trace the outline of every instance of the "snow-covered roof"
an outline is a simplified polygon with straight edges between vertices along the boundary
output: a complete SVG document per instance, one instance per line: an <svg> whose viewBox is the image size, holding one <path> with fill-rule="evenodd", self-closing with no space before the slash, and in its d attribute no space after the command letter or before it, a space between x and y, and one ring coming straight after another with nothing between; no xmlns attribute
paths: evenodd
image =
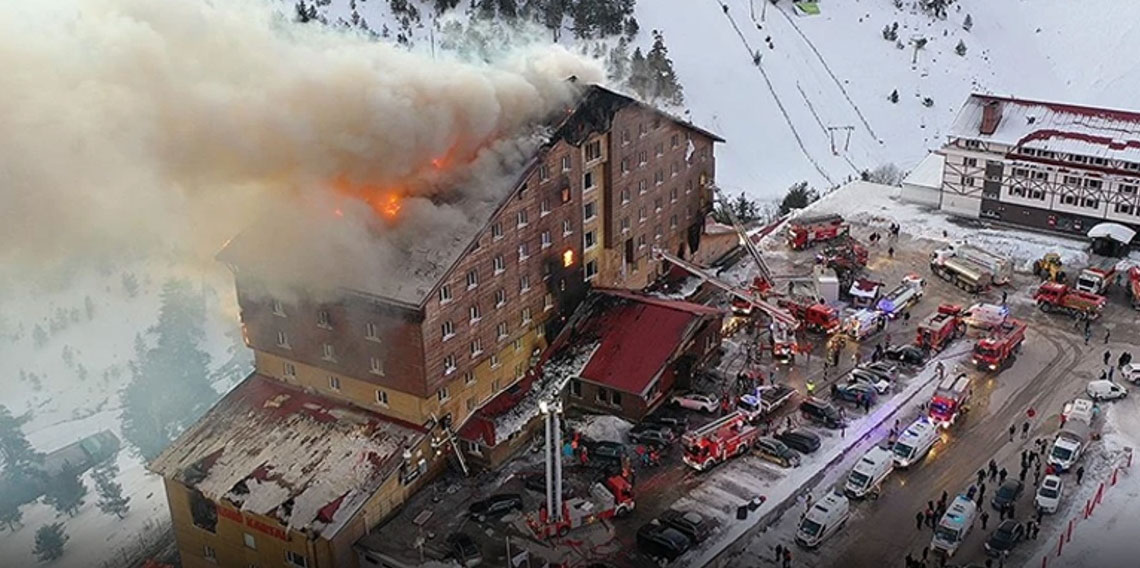
<svg viewBox="0 0 1140 568"><path fill-rule="evenodd" d="M940 188L942 184L943 174L945 159L944 155L932 152L927 155L903 180L903 185L908 185L932 188Z"/></svg>
<svg viewBox="0 0 1140 568"><path fill-rule="evenodd" d="M1137 233L1124 225L1108 222L1097 224L1088 231L1087 236L1090 238L1109 238L1118 242L1126 244L1130 243Z"/></svg>
<svg viewBox="0 0 1140 568"><path fill-rule="evenodd" d="M1050 151L1140 162L1140 112L1098 108L1068 104L1022 100L1013 98L978 94L972 94L959 112L950 130L949 137L972 139ZM1000 118L992 135L980 133L986 104L995 102L1000 110Z"/></svg>
<svg viewBox="0 0 1140 568"><path fill-rule="evenodd" d="M512 435L520 431L532 420L540 414L539 402L555 400L570 379L578 377L598 347L598 342L578 346L560 354L557 358L547 361L543 367L541 377L534 381L514 406L505 412L492 418L496 443L506 440Z"/></svg>
<svg viewBox="0 0 1140 568"><path fill-rule="evenodd" d="M228 502L244 511L273 517L292 530L311 529L328 538L335 534L400 465L404 449L416 446L425 434L422 429L304 391L255 373L243 381L149 465L151 471L194 488L215 502Z"/></svg>

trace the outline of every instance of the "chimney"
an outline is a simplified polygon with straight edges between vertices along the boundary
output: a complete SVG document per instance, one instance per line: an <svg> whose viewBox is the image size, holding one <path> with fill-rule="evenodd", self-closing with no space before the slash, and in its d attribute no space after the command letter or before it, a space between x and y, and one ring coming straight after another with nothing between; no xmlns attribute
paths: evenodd
<svg viewBox="0 0 1140 568"><path fill-rule="evenodd" d="M981 124L979 129L979 133L985 135L993 135L1002 117L1000 102L995 100L991 100L984 103L982 119Z"/></svg>

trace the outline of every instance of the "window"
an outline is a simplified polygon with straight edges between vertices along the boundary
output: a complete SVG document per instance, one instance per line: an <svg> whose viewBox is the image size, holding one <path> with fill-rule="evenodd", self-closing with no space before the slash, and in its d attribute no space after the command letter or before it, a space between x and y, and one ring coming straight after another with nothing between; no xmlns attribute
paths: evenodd
<svg viewBox="0 0 1140 568"><path fill-rule="evenodd" d="M654 199L654 206L655 212L659 212L658 213L662 210L663 206L663 202L662 198L659 197Z"/></svg>
<svg viewBox="0 0 1140 568"><path fill-rule="evenodd" d="M645 248L646 246L646 236L644 235L639 235L637 241L638 248Z"/></svg>
<svg viewBox="0 0 1140 568"><path fill-rule="evenodd" d="M441 325L441 335L443 342L453 337L455 334L454 326L452 321L444 321Z"/></svg>
<svg viewBox="0 0 1140 568"><path fill-rule="evenodd" d="M289 344L286 332L282 331L277 331L277 346L288 349L289 348Z"/></svg>
<svg viewBox="0 0 1140 568"><path fill-rule="evenodd" d="M468 386L475 384L476 380L475 375L473 371L466 371L463 376L464 380L464 384Z"/></svg>
<svg viewBox="0 0 1140 568"><path fill-rule="evenodd" d="M452 294L451 289L449 285L443 285L439 291L439 295L440 303L443 304L452 301Z"/></svg>
<svg viewBox="0 0 1140 568"><path fill-rule="evenodd" d="M643 222L647 220L647 215L646 208L641 206L638 210L638 214L639 222Z"/></svg>
<svg viewBox="0 0 1140 568"><path fill-rule="evenodd" d="M1121 184L1117 186L1120 193L1127 194L1135 195L1137 192L1137 186L1129 184Z"/></svg>
<svg viewBox="0 0 1140 568"><path fill-rule="evenodd" d="M272 311L274 315L282 317L286 317L286 315L282 302L278 300L273 300L272 305Z"/></svg>
<svg viewBox="0 0 1140 568"><path fill-rule="evenodd" d="M474 323L478 322L481 318L481 310L479 304L473 304L469 309L469 317L470 323Z"/></svg>
<svg viewBox="0 0 1140 568"><path fill-rule="evenodd" d="M503 306L506 302L506 294L504 289L500 289L495 291L495 304L496 308Z"/></svg>
<svg viewBox="0 0 1140 568"><path fill-rule="evenodd" d="M383 376L384 372L383 365L381 359L377 357L370 357L370 362L369 371L371 374Z"/></svg>
<svg viewBox="0 0 1140 568"><path fill-rule="evenodd" d="M524 183L520 188L518 192L518 197L520 200L525 198L528 188L527 184Z"/></svg>
<svg viewBox="0 0 1140 568"><path fill-rule="evenodd" d="M520 261L526 260L529 256L529 243L523 243L518 246L518 255Z"/></svg>
<svg viewBox="0 0 1140 568"><path fill-rule="evenodd" d="M625 188L620 191L621 204L625 204L629 203L631 199L630 192L629 188Z"/></svg>
<svg viewBox="0 0 1140 568"><path fill-rule="evenodd" d="M1012 173L1013 177L1028 177L1028 170L1023 168L1013 168Z"/></svg>
<svg viewBox="0 0 1140 568"><path fill-rule="evenodd" d="M585 270L585 277L587 281L593 278L597 275L597 260L592 260L586 263Z"/></svg>
<svg viewBox="0 0 1140 568"><path fill-rule="evenodd" d="M468 398L465 402L466 411L470 412L474 410L476 406L476 402L475 398Z"/></svg>
<svg viewBox="0 0 1140 568"><path fill-rule="evenodd" d="M565 204L570 201L572 196L570 187L566 186L561 189L560 196L561 203Z"/></svg>
<svg viewBox="0 0 1140 568"><path fill-rule="evenodd" d="M472 269L466 273L466 283L469 290L474 288L478 286L478 273L476 269Z"/></svg>
<svg viewBox="0 0 1140 568"><path fill-rule="evenodd" d="M671 229L675 229L677 227L678 223L678 218L675 214L670 217L670 227Z"/></svg>
<svg viewBox="0 0 1140 568"><path fill-rule="evenodd" d="M529 275L522 275L520 278L520 292L524 293L530 290L531 287Z"/></svg>
<svg viewBox="0 0 1140 568"><path fill-rule="evenodd" d="M501 340L507 337L509 333L507 323L501 321L496 327L497 339Z"/></svg>
<svg viewBox="0 0 1140 568"><path fill-rule="evenodd" d="M585 151L585 156L587 163L601 158L601 144L599 140L595 140L586 144Z"/></svg>
<svg viewBox="0 0 1140 568"><path fill-rule="evenodd" d="M528 223L528 214L526 209L524 209L519 211L516 215L517 227L525 227Z"/></svg>
<svg viewBox="0 0 1140 568"><path fill-rule="evenodd" d="M540 203L540 216L544 216L550 214L551 210L550 202L548 198L543 198Z"/></svg>
<svg viewBox="0 0 1140 568"><path fill-rule="evenodd" d="M975 149L980 147L980 142L976 140L966 140L965 143L965 147L968 148Z"/></svg>
<svg viewBox="0 0 1140 568"><path fill-rule="evenodd" d="M639 166L643 166L647 161L647 153L644 151L640 151L638 154L638 162Z"/></svg>
<svg viewBox="0 0 1140 568"><path fill-rule="evenodd" d="M686 183L686 194L687 194L691 193L694 184L692 179L688 179Z"/></svg>
<svg viewBox="0 0 1140 568"><path fill-rule="evenodd" d="M440 388L437 392L437 399L441 402L448 400L450 397L449 389L445 386Z"/></svg>
<svg viewBox="0 0 1140 568"><path fill-rule="evenodd" d="M663 235L663 230L661 225L656 225L655 228L655 239L660 239Z"/></svg>
<svg viewBox="0 0 1140 568"><path fill-rule="evenodd" d="M614 406L620 406L622 402L621 392L617 391L611 391L611 404Z"/></svg>
<svg viewBox="0 0 1140 568"><path fill-rule="evenodd" d="M492 234L493 240L498 240L503 238L503 231L501 222L495 222L492 226Z"/></svg>
<svg viewBox="0 0 1140 568"><path fill-rule="evenodd" d="M971 177L965 176L961 176L961 181L962 185L967 186L973 186L974 184L974 179Z"/></svg>
<svg viewBox="0 0 1140 568"><path fill-rule="evenodd" d="M547 165L544 164L540 166L539 171L540 181L545 181L549 180L550 176L549 169Z"/></svg>
<svg viewBox="0 0 1140 568"><path fill-rule="evenodd" d="M679 138L678 134L673 134L671 137L671 148L675 148L679 147Z"/></svg>
<svg viewBox="0 0 1140 568"><path fill-rule="evenodd" d="M335 376L328 376L329 389L339 391L341 387L339 378Z"/></svg>
<svg viewBox="0 0 1140 568"><path fill-rule="evenodd" d="M540 236L541 248L545 249L552 246L552 239L551 234L549 230L542 232Z"/></svg>
<svg viewBox="0 0 1140 568"><path fill-rule="evenodd" d="M501 361L497 353L491 355L490 360L490 364L492 369L498 369L501 365ZM493 390L498 390L497 385L497 379L496 384Z"/></svg>
<svg viewBox="0 0 1140 568"><path fill-rule="evenodd" d="M1068 205L1075 205L1078 199L1074 195L1070 195L1066 194L1067 195L1063 195L1061 200L1063 204Z"/></svg>
<svg viewBox="0 0 1140 568"><path fill-rule="evenodd" d="M664 153L664 144L660 142L656 144L655 149L655 153L658 157L663 155Z"/></svg>
<svg viewBox="0 0 1140 568"><path fill-rule="evenodd" d="M317 316L317 325L322 328L331 329L330 316L328 310L319 310Z"/></svg>
<svg viewBox="0 0 1140 568"><path fill-rule="evenodd" d="M639 194L644 194L647 190L647 182L644 180L640 180L638 183L638 190Z"/></svg>
<svg viewBox="0 0 1140 568"><path fill-rule="evenodd" d="M623 233L630 230L631 225L629 217L623 217L620 221L620 228Z"/></svg>
<svg viewBox="0 0 1140 568"><path fill-rule="evenodd" d="M522 309L521 314L521 319L523 325L529 324L532 320L532 315L531 308L527 307Z"/></svg>
<svg viewBox="0 0 1140 568"><path fill-rule="evenodd" d="M663 184L664 180L664 174L663 170L659 169L654 173L654 179L655 185L659 185Z"/></svg>
<svg viewBox="0 0 1140 568"><path fill-rule="evenodd" d="M1132 214L1134 210L1133 205L1119 204L1115 206L1115 213Z"/></svg>
<svg viewBox="0 0 1140 568"><path fill-rule="evenodd" d="M1069 156L1070 161L1078 163L1087 163L1089 158L1083 155L1071 154Z"/></svg>
<svg viewBox="0 0 1140 568"><path fill-rule="evenodd" d="M514 351L519 352L522 348L522 340L520 339L516 339L512 344Z"/></svg>
<svg viewBox="0 0 1140 568"><path fill-rule="evenodd" d="M283 375L286 377L296 377L296 369L294 364L289 362L283 362Z"/></svg>
<svg viewBox="0 0 1140 568"><path fill-rule="evenodd" d="M514 379L521 379L524 375L525 369L522 363L516 363L514 370Z"/></svg>
<svg viewBox="0 0 1140 568"><path fill-rule="evenodd" d="M243 537L244 545L248 548L255 550L257 549L256 540L254 536L248 533L243 533Z"/></svg>
<svg viewBox="0 0 1140 568"><path fill-rule="evenodd" d="M563 220L563 236L567 236L572 234L572 225L570 220Z"/></svg>
<svg viewBox="0 0 1140 568"><path fill-rule="evenodd" d="M661 127L661 120L659 116L655 116L652 121L652 125L653 129L657 129Z"/></svg>
<svg viewBox="0 0 1140 568"><path fill-rule="evenodd" d="M623 145L628 144L631 139L630 133L628 129L623 129L621 132L621 141Z"/></svg>
<svg viewBox="0 0 1140 568"><path fill-rule="evenodd" d="M565 156L561 158L561 169L564 173L571 169L571 160L569 156Z"/></svg>
<svg viewBox="0 0 1140 568"><path fill-rule="evenodd" d="M365 325L365 338L372 341L379 341L378 330L376 324L368 321Z"/></svg>
<svg viewBox="0 0 1140 568"><path fill-rule="evenodd" d="M646 133L646 129L644 124L640 123L638 126L638 133L639 137L645 135Z"/></svg>
<svg viewBox="0 0 1140 568"><path fill-rule="evenodd" d="M595 187L594 176L592 172L586 172L583 177L583 186L584 190L590 190Z"/></svg>
<svg viewBox="0 0 1140 568"><path fill-rule="evenodd" d="M289 564L301 568L307 568L307 561L305 557L292 551L286 551L286 559Z"/></svg>
<svg viewBox="0 0 1140 568"><path fill-rule="evenodd" d="M572 379L570 382L570 389L571 395L576 397L581 398L582 394L582 384L580 380L576 379Z"/></svg>
<svg viewBox="0 0 1140 568"><path fill-rule="evenodd" d="M543 304L543 310L546 311L552 309L554 306L553 298L552 294L548 293L544 295Z"/></svg>
<svg viewBox="0 0 1140 568"><path fill-rule="evenodd" d="M455 372L457 368L456 364L456 360L454 355L446 355L443 362L444 368L444 374L449 375L454 372Z"/></svg>
<svg viewBox="0 0 1140 568"><path fill-rule="evenodd" d="M1093 179L1084 179L1084 186L1089 189L1101 189L1103 183L1099 180Z"/></svg>
<svg viewBox="0 0 1140 568"><path fill-rule="evenodd" d="M478 338L471 342L469 349L471 358L475 358L483 353L483 348L482 344L481 339Z"/></svg>
<svg viewBox="0 0 1140 568"><path fill-rule="evenodd" d="M975 158L966 157L963 161L964 165L967 166L972 167L976 167L977 165L977 159Z"/></svg>
<svg viewBox="0 0 1140 568"><path fill-rule="evenodd" d="M620 162L620 174L624 175L629 173L629 162L628 158L623 158Z"/></svg>
<svg viewBox="0 0 1140 568"><path fill-rule="evenodd" d="M505 271L505 263L504 258L500 255L498 255L493 258L493 274L497 275Z"/></svg>
<svg viewBox="0 0 1140 568"><path fill-rule="evenodd" d="M1081 178L1074 176L1064 176L1063 181L1064 179L1064 184L1068 185L1081 186Z"/></svg>
<svg viewBox="0 0 1140 568"><path fill-rule="evenodd" d="M216 564L217 562L216 552L215 549L208 545L205 545L203 551L203 555L205 559L212 562Z"/></svg>
<svg viewBox="0 0 1140 568"><path fill-rule="evenodd" d="M585 248L590 249L596 245L596 235L594 231L589 231L585 233Z"/></svg>
<svg viewBox="0 0 1140 568"><path fill-rule="evenodd" d="M597 210L596 202L590 201L585 204L584 209L584 221L588 221L593 220L596 216L596 208Z"/></svg>
<svg viewBox="0 0 1140 568"><path fill-rule="evenodd" d="M336 359L334 346L328 343L324 343L322 346L322 359L329 361L335 361Z"/></svg>
<svg viewBox="0 0 1140 568"><path fill-rule="evenodd" d="M383 406L388 406L389 403L388 394L386 391L380 390L376 390L376 402Z"/></svg>
<svg viewBox="0 0 1140 568"><path fill-rule="evenodd" d="M595 398L597 402L604 403L608 403L608 392L606 388L599 387L595 394Z"/></svg>
<svg viewBox="0 0 1140 568"><path fill-rule="evenodd" d="M1099 208L1099 200L1095 199L1084 198L1082 201L1082 206L1088 208L1092 208L1094 209Z"/></svg>
<svg viewBox="0 0 1140 568"><path fill-rule="evenodd" d="M1048 177L1048 172L1031 171L1031 178L1035 180L1046 180Z"/></svg>
<svg viewBox="0 0 1140 568"><path fill-rule="evenodd" d="M674 187L670 189L669 197L671 203L675 203L678 199L678 191L676 187Z"/></svg>

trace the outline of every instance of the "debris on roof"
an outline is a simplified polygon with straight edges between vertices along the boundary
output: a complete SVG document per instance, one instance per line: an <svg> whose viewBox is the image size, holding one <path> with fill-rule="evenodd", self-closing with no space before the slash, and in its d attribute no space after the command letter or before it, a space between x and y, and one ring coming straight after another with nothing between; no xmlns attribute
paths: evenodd
<svg viewBox="0 0 1140 568"><path fill-rule="evenodd" d="M292 530L310 529L327 537L336 533L400 465L404 448L416 446L425 434L421 428L300 390L270 378L253 374L228 394L149 466L152 471L192 487L214 502L228 502L244 511L271 516Z"/></svg>
<svg viewBox="0 0 1140 568"><path fill-rule="evenodd" d="M532 420L540 414L539 403L556 399L569 380L579 376L586 364L597 348L596 342L576 346L563 352L546 362L541 368L541 375L533 381L528 389L521 393L517 402L512 408L493 418L495 443L501 442L523 429Z"/></svg>

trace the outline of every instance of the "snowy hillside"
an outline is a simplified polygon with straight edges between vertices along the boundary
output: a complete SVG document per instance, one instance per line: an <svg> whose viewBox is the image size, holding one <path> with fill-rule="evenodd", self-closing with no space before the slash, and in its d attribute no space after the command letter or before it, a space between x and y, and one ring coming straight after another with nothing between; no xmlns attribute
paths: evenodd
<svg viewBox="0 0 1140 568"><path fill-rule="evenodd" d="M899 10L893 0L819 0L820 15L799 15L788 0L771 5L765 0L638 0L635 12L641 31L633 43L645 49L651 42L650 30L663 30L670 56L681 79L692 120L723 135L728 141L718 151L718 179L721 186L761 197L778 197L795 181L806 180L823 189L867 169L892 161L905 169L913 167L929 149L938 147L958 108L969 92L976 90L1025 97L1121 107L1137 107L1132 94L1140 85L1136 59L1123 55L1140 42L1140 3L1115 1L1093 7L1064 0L957 0L942 21L915 9L913 0L903 0ZM403 28L385 0L321 0L318 10L333 22L352 20L353 7L374 31L388 26L391 39ZM419 7L420 20L406 27L413 49L430 50L433 2L409 0ZM898 40L884 41L882 29L898 22ZM465 18L470 2L460 1L457 9L443 18ZM912 40L928 40L916 57ZM835 155L828 127L852 127L834 131ZM897 88L900 102L892 104L887 97ZM967 13L973 22L969 32L962 27ZM955 53L960 40L966 45L965 56ZM761 55L759 68L753 61L756 51ZM934 101L930 108L922 104L927 96ZM594 54L594 41L583 49ZM568 32L560 41L574 43Z"/></svg>

